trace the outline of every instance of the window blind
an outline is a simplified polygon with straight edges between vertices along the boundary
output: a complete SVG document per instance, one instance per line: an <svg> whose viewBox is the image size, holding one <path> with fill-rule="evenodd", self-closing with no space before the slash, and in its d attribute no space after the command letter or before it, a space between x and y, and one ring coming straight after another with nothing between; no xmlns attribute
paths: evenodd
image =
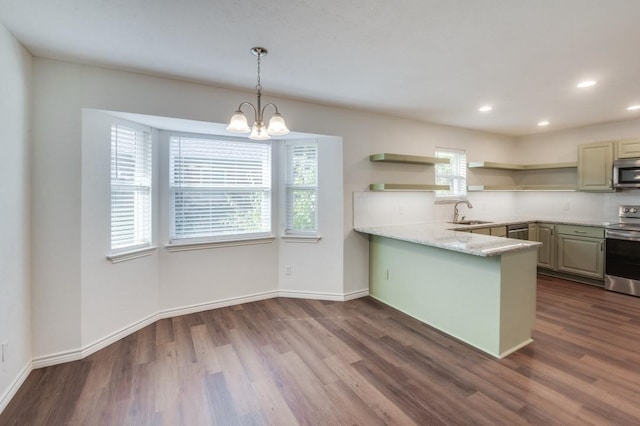
<svg viewBox="0 0 640 426"><path fill-rule="evenodd" d="M171 237L172 241L186 239L212 239L237 235L243 238L255 235L262 235L271 233L271 145L266 143L220 140L172 136L170 142Z"/></svg>
<svg viewBox="0 0 640 426"><path fill-rule="evenodd" d="M111 125L111 251L148 246L151 242L151 189L152 173L151 150L151 138L149 133L121 125Z"/></svg>
<svg viewBox="0 0 640 426"><path fill-rule="evenodd" d="M286 189L286 234L315 234L318 230L318 150L317 142L311 143L293 143L287 144L287 166Z"/></svg>
<svg viewBox="0 0 640 426"><path fill-rule="evenodd" d="M436 164L435 171L435 183L439 185L450 185L450 190L444 190L436 191L436 198L443 198L462 199L466 198L467 191L466 174L467 170L466 153L464 150L458 150L442 148L436 148L436 158L446 158L450 160L450 164Z"/></svg>

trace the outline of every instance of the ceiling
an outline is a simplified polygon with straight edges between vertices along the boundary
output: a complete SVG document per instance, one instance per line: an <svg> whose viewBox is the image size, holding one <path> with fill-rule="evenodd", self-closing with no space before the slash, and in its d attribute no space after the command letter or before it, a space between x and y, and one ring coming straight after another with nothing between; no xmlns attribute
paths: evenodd
<svg viewBox="0 0 640 426"><path fill-rule="evenodd" d="M516 136L640 117L640 111L627 111L628 106L640 103L639 0L272 0L268 1L250 0L0 0L0 21L35 56L110 67L251 91L256 82L255 57L248 52L252 46L263 46L270 50L262 65L263 95L275 95ZM597 86L578 90L575 84L584 79L598 80ZM484 103L495 108L487 114L477 110ZM546 128L536 126L541 119L551 121Z"/></svg>

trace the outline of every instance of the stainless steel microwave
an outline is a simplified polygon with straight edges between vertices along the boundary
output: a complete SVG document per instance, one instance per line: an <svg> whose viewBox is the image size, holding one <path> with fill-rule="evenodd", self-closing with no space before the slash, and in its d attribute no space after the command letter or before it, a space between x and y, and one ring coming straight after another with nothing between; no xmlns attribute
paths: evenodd
<svg viewBox="0 0 640 426"><path fill-rule="evenodd" d="M614 187L619 188L640 188L640 158L633 158L629 159L614 160L613 173L613 179Z"/></svg>

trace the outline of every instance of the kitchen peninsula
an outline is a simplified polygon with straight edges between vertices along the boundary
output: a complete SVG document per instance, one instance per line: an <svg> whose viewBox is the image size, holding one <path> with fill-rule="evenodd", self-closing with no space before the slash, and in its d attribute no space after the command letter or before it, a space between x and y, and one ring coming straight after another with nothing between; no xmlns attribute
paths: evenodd
<svg viewBox="0 0 640 426"><path fill-rule="evenodd" d="M356 231L370 235L370 296L428 324L497 358L502 358L531 342L531 331L535 322L537 249L540 243L469 233L451 229L452 224L427 224L357 227Z"/></svg>

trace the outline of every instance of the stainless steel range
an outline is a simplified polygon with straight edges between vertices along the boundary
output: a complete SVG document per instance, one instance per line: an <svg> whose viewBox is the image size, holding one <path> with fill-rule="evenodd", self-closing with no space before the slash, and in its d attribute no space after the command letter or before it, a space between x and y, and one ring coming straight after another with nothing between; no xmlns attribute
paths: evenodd
<svg viewBox="0 0 640 426"><path fill-rule="evenodd" d="M606 248L605 289L636 296L640 296L640 205L635 205L619 206L619 223L610 224L606 228Z"/></svg>

